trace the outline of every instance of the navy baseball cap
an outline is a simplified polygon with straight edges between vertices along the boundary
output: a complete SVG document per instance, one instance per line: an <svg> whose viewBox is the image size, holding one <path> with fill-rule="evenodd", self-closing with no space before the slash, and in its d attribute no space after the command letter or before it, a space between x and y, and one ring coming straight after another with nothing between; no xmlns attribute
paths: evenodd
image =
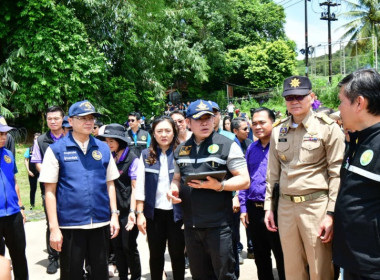
<svg viewBox="0 0 380 280"><path fill-rule="evenodd" d="M216 102L210 100L207 102L209 102L213 110L214 109L218 111L220 111L220 108Z"/></svg>
<svg viewBox="0 0 380 280"><path fill-rule="evenodd" d="M62 127L69 128L71 128L71 124L70 126L68 119L68 116L64 116L62 124Z"/></svg>
<svg viewBox="0 0 380 280"><path fill-rule="evenodd" d="M204 115L207 114L214 115L212 107L210 103L204 100L199 99L191 103L188 108L186 113L186 117L188 118L190 117L194 119L198 119Z"/></svg>
<svg viewBox="0 0 380 280"><path fill-rule="evenodd" d="M0 132L7 132L15 128L8 126L6 121L4 117L2 116L0 116Z"/></svg>
<svg viewBox="0 0 380 280"><path fill-rule="evenodd" d="M312 86L312 84L308 77L302 76L291 76L284 81L283 86L283 91L284 89L282 96L284 97L290 95L307 95L311 92Z"/></svg>
<svg viewBox="0 0 380 280"><path fill-rule="evenodd" d="M93 116L98 117L102 115L100 113L96 112L94 107L88 100L85 100L77 102L70 106L69 111L69 117L78 116L95 115Z"/></svg>

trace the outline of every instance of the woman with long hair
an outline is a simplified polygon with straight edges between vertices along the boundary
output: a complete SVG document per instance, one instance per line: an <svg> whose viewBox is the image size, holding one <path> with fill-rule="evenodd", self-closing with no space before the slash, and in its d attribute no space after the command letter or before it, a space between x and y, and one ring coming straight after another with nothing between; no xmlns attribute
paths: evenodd
<svg viewBox="0 0 380 280"><path fill-rule="evenodd" d="M174 163L173 152L177 145L177 133L174 121L169 116L163 116L153 121L152 126L152 139L150 147L142 151L138 166L136 190L137 216L137 225L140 231L147 236L150 253L150 258L149 262L150 266L151 279L156 280L161 279L164 271L164 256L167 243L172 265L173 277L176 280L184 279L185 270L184 249L185 245L182 227L183 223L181 210L179 205L173 205L167 198L166 194L169 190L174 173Z"/></svg>
<svg viewBox="0 0 380 280"><path fill-rule="evenodd" d="M228 131L232 132L231 131L231 120L230 116L225 116L223 120L223 130Z"/></svg>
<svg viewBox="0 0 380 280"><path fill-rule="evenodd" d="M138 163L138 157L130 150L128 146L132 141L126 132L125 128L119 124L106 125L103 134L96 136L101 140L105 140L110 148L117 166L120 173L120 177L114 181L116 189L117 205L119 212L119 217L120 231L117 237L111 240L115 254L116 266L119 272L119 280L128 280L128 267L131 274L131 280L141 279L141 264L136 240L138 235L138 229L134 225L136 219L134 211L135 209L135 201L134 197L136 180L136 174Z"/></svg>

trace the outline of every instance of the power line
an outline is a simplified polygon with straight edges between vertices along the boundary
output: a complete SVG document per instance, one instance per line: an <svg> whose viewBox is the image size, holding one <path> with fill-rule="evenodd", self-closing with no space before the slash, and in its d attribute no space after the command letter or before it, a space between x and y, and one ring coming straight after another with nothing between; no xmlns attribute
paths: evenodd
<svg viewBox="0 0 380 280"><path fill-rule="evenodd" d="M283 8L286 9L295 5L301 2L303 2L303 0L301 0L297 2L290 5L286 7Z"/></svg>

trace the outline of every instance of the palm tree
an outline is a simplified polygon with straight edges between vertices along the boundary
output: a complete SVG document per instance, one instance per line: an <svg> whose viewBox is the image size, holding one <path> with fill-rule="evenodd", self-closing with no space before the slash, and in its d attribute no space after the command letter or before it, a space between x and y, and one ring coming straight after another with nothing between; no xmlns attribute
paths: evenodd
<svg viewBox="0 0 380 280"><path fill-rule="evenodd" d="M342 0L346 3L350 10L339 15L344 18L350 20L349 22L342 26L337 29L345 29L345 33L341 36L341 40L349 38L351 40L357 40L358 48L359 51L363 51L369 47L368 40L359 40L361 39L370 37L375 36L379 45L380 34L379 36L380 28L380 4L379 0ZM353 45L349 44L348 46Z"/></svg>

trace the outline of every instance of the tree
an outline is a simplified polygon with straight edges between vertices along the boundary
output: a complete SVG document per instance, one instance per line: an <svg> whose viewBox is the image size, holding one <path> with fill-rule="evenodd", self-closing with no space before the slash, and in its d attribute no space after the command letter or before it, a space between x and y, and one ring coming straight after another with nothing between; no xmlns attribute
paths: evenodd
<svg viewBox="0 0 380 280"><path fill-rule="evenodd" d="M226 64L228 65L226 74L230 77L229 81L234 83L247 84L256 89L266 89L274 87L282 82L286 77L291 76L295 69L295 51L294 53L295 44L294 43L282 40L276 40L278 41L270 42L262 41L256 44L235 50L230 50L227 55L226 60Z"/></svg>
<svg viewBox="0 0 380 280"><path fill-rule="evenodd" d="M365 51L368 41L359 39L375 36L376 37L379 45L380 46L380 3L378 0L361 0L355 1L345 0L345 1L350 9L348 12L341 13L340 16L341 16L352 21L350 21L339 28L345 29L345 33L341 37L341 39L359 40L358 42L358 46L361 51Z"/></svg>

